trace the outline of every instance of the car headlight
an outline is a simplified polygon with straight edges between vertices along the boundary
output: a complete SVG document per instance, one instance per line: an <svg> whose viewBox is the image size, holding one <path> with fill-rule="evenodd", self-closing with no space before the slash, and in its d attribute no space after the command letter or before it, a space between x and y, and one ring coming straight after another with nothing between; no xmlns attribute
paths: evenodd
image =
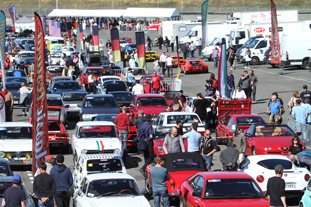
<svg viewBox="0 0 311 207"><path fill-rule="evenodd" d="M6 157L8 160L12 159L12 155L11 154L7 154Z"/></svg>
<svg viewBox="0 0 311 207"><path fill-rule="evenodd" d="M84 148L82 151L81 149L81 154L86 154L87 152L86 148L85 150Z"/></svg>
<svg viewBox="0 0 311 207"><path fill-rule="evenodd" d="M121 150L119 149L115 149L114 154L116 154L120 155L121 154Z"/></svg>
<svg viewBox="0 0 311 207"><path fill-rule="evenodd" d="M288 147L282 147L283 152L284 151L288 151Z"/></svg>
<svg viewBox="0 0 311 207"><path fill-rule="evenodd" d="M157 149L157 151L161 153L163 151L163 147L162 146L158 146Z"/></svg>
<svg viewBox="0 0 311 207"><path fill-rule="evenodd" d="M25 158L29 159L30 157L31 159L31 154L29 153L28 152L25 156Z"/></svg>
<svg viewBox="0 0 311 207"><path fill-rule="evenodd" d="M4 152L0 152L0 158L4 158L5 157L5 153Z"/></svg>
<svg viewBox="0 0 311 207"><path fill-rule="evenodd" d="M270 150L271 150L271 147L264 147L264 149L265 151Z"/></svg>

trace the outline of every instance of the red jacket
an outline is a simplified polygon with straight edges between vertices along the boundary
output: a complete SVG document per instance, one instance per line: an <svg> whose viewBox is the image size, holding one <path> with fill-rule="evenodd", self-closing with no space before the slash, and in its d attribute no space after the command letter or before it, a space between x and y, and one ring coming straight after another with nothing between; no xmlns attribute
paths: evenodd
<svg viewBox="0 0 311 207"><path fill-rule="evenodd" d="M147 84L144 88L144 93L147 94L151 93L151 89L150 84Z"/></svg>
<svg viewBox="0 0 311 207"><path fill-rule="evenodd" d="M117 126L119 130L127 130L128 132L130 124L129 116L125 113L120 113L116 116L115 123Z"/></svg>

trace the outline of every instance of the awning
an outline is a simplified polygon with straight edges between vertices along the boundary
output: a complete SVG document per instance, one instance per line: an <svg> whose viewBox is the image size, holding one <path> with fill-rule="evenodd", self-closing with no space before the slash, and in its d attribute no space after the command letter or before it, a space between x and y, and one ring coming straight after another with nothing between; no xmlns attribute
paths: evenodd
<svg viewBox="0 0 311 207"><path fill-rule="evenodd" d="M114 17L118 18L122 16L125 11L125 10L118 9L114 10L113 9L111 10L105 9L107 10L89 10L71 9L54 9L50 14L49 12L48 17Z"/></svg>
<svg viewBox="0 0 311 207"><path fill-rule="evenodd" d="M180 17L180 14L176 8L127 8L123 15L124 18L167 18Z"/></svg>

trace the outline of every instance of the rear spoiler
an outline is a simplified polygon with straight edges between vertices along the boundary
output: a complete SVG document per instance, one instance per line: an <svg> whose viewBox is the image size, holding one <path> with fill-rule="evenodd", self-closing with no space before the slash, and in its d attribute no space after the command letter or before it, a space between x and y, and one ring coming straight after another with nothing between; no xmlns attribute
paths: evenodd
<svg viewBox="0 0 311 207"><path fill-rule="evenodd" d="M219 99L218 102L218 122L223 121L224 121L227 116L230 115L247 114L251 114L251 103L252 99L250 97L249 99L237 100L231 100Z"/></svg>

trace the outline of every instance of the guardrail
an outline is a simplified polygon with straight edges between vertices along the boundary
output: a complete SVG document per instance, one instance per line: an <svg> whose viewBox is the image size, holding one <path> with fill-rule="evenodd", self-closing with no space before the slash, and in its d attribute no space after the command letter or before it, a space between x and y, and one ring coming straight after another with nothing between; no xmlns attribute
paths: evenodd
<svg viewBox="0 0 311 207"><path fill-rule="evenodd" d="M300 139L304 142L306 149L310 151L311 149L311 125L305 124L300 123L292 119L288 119L288 125L293 131L297 133L297 132L301 132Z"/></svg>

